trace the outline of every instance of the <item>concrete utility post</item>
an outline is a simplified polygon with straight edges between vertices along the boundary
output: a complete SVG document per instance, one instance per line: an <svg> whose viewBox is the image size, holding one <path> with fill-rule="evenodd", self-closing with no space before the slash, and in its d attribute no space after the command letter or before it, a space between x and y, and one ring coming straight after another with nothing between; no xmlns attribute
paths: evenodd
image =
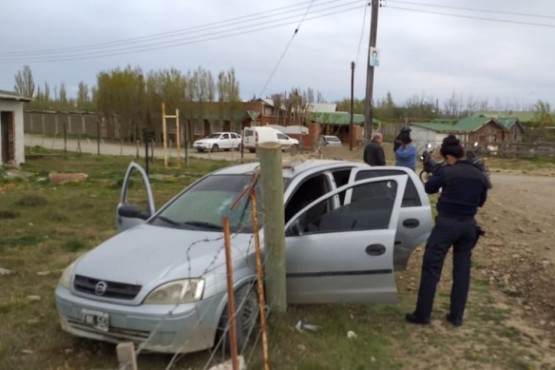
<svg viewBox="0 0 555 370"><path fill-rule="evenodd" d="M375 48L376 44L378 19L379 0L371 0L371 14L370 33L368 53L367 70L366 96L365 107L365 142L370 141L372 136L373 114L372 100L373 98L374 70L374 66L370 65L371 57L371 48Z"/></svg>
<svg viewBox="0 0 555 370"><path fill-rule="evenodd" d="M264 221L263 229L264 233L264 253L266 257L266 263L265 276L268 302L272 312L283 313L287 310L286 293L285 248L283 181L281 145L276 142L266 142L258 145L257 149L260 159L260 175Z"/></svg>

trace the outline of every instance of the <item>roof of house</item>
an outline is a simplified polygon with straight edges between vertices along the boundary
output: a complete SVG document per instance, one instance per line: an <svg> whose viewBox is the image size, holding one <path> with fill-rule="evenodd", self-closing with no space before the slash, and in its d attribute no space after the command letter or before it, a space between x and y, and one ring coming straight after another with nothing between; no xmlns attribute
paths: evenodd
<svg viewBox="0 0 555 370"><path fill-rule="evenodd" d="M498 123L495 119L488 117L478 116L480 117L468 117L464 118L453 124L451 123L432 122L422 123L412 123L413 126L420 127L437 132L442 133L468 133L476 131L488 123L492 123L501 128L502 129L506 129L502 124Z"/></svg>
<svg viewBox="0 0 555 370"><path fill-rule="evenodd" d="M341 125L350 125L350 112L338 112L322 113L314 112L310 114L310 119L315 122L322 124ZM353 123L357 125L363 125L365 121L364 114L353 114ZM379 123L378 119L373 119L373 123Z"/></svg>
<svg viewBox="0 0 555 370"><path fill-rule="evenodd" d="M310 112L321 113L332 113L336 111L337 104L335 103L310 103L308 109Z"/></svg>
<svg viewBox="0 0 555 370"><path fill-rule="evenodd" d="M513 112L515 111L497 112L483 111L481 112L475 112L472 116L482 116L494 118L517 118L521 122L534 122L536 119L535 112Z"/></svg>
<svg viewBox="0 0 555 370"><path fill-rule="evenodd" d="M15 92L0 90L0 100L14 101L29 102L33 99L25 97L19 95Z"/></svg>

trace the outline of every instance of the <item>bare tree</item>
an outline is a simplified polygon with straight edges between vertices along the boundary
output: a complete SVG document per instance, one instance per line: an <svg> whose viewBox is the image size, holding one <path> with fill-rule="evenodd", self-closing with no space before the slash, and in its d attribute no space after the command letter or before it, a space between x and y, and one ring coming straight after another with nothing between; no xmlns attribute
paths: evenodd
<svg viewBox="0 0 555 370"><path fill-rule="evenodd" d="M35 85L31 69L28 65L24 65L23 69L20 71L18 71L15 77L15 84L14 89L19 95L31 98L34 96L35 90Z"/></svg>
<svg viewBox="0 0 555 370"><path fill-rule="evenodd" d="M87 85L82 81L78 83L78 89L77 100L78 104L82 104L89 101L89 89Z"/></svg>
<svg viewBox="0 0 555 370"><path fill-rule="evenodd" d="M60 103L65 104L68 102L67 92L64 81L60 85L59 94L58 99Z"/></svg>

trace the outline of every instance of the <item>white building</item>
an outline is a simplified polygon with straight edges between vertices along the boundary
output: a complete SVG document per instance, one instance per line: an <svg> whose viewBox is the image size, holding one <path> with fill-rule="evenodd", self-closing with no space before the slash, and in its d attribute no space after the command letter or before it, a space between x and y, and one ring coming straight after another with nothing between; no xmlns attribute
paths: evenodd
<svg viewBox="0 0 555 370"><path fill-rule="evenodd" d="M0 90L0 165L11 165L18 166L25 162L24 151L24 133L23 106L25 102L30 102L29 98L20 96L15 93Z"/></svg>

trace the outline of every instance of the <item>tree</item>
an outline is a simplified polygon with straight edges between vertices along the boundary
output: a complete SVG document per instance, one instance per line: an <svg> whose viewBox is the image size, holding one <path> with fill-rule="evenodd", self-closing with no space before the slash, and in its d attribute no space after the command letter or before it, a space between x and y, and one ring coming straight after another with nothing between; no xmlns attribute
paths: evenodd
<svg viewBox="0 0 555 370"><path fill-rule="evenodd" d="M534 117L536 122L543 128L547 126L553 125L553 119L550 113L551 111L550 104L541 100L539 100L534 106Z"/></svg>
<svg viewBox="0 0 555 370"><path fill-rule="evenodd" d="M77 104L82 105L87 102L89 101L89 89L87 85L82 81L78 84Z"/></svg>
<svg viewBox="0 0 555 370"><path fill-rule="evenodd" d="M218 92L218 102L235 102L240 101L240 97L239 84L236 79L234 70L233 68L226 72L223 71L218 74L217 90Z"/></svg>
<svg viewBox="0 0 555 370"><path fill-rule="evenodd" d="M20 71L18 71L15 77L15 84L14 88L17 93L22 96L30 98L34 97L35 89L35 85L31 69L28 65L24 65L23 69Z"/></svg>
<svg viewBox="0 0 555 370"><path fill-rule="evenodd" d="M63 81L60 85L58 100L63 105L67 104L68 102L67 92L66 89L65 84Z"/></svg>

